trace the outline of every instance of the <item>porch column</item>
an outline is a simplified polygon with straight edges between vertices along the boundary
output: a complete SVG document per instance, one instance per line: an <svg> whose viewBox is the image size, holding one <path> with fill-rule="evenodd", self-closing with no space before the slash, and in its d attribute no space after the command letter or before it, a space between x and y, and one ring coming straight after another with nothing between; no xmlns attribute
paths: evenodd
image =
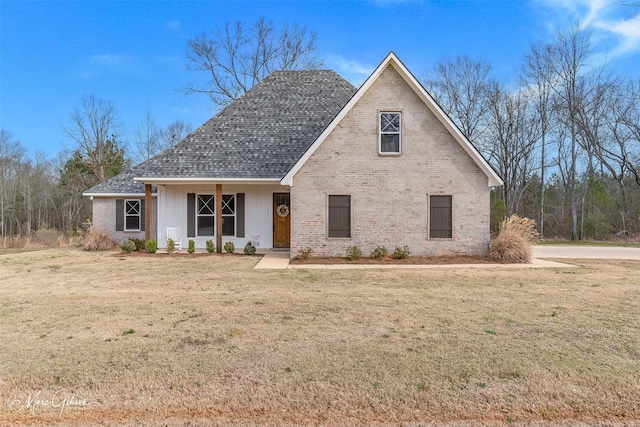
<svg viewBox="0 0 640 427"><path fill-rule="evenodd" d="M222 190L222 184L216 184L215 205L215 224L216 228L215 232L216 238L216 252L220 254L222 253Z"/></svg>
<svg viewBox="0 0 640 427"><path fill-rule="evenodd" d="M152 222L153 214L152 216L153 211L152 198L151 188L151 184L145 184L145 241L149 242L148 241L152 239L152 232L154 224Z"/></svg>

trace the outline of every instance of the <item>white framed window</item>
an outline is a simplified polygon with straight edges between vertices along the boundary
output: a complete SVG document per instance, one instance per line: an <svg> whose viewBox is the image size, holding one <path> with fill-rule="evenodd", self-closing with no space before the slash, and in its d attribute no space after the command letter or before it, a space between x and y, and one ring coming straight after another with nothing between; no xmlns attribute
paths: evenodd
<svg viewBox="0 0 640 427"><path fill-rule="evenodd" d="M379 132L380 130L379 143L379 154L401 154L401 112L380 112L379 117L380 123Z"/></svg>
<svg viewBox="0 0 640 427"><path fill-rule="evenodd" d="M198 194L196 198L196 236L215 236L215 196L210 194ZM222 195L222 236L235 236L236 214L236 199L235 194Z"/></svg>
<svg viewBox="0 0 640 427"><path fill-rule="evenodd" d="M124 231L140 231L141 217L141 203L139 199L126 199L124 205Z"/></svg>
<svg viewBox="0 0 640 427"><path fill-rule="evenodd" d="M202 194L198 194L196 201L196 236L213 236L215 229L215 199L214 195Z"/></svg>

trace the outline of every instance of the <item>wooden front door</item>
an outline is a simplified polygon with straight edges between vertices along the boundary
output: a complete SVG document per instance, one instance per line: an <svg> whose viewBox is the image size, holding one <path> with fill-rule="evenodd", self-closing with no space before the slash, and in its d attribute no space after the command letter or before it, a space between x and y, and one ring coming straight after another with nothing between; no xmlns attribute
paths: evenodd
<svg viewBox="0 0 640 427"><path fill-rule="evenodd" d="M273 193L273 248L290 248L290 193Z"/></svg>

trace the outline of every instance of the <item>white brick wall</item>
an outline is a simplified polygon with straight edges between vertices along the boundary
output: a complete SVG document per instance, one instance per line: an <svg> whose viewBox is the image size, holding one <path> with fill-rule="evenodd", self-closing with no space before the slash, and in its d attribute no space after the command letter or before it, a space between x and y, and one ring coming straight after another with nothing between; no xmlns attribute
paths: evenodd
<svg viewBox="0 0 640 427"><path fill-rule="evenodd" d="M122 243L131 238L145 239L145 231L135 232L130 232L116 231L116 198L93 197L93 227L104 231L110 234L117 243ZM152 232L152 238L156 239L157 214L156 203L156 199L154 196L153 201L153 220L154 224Z"/></svg>
<svg viewBox="0 0 640 427"><path fill-rule="evenodd" d="M296 256L300 248L312 247L316 256L343 256L348 245L358 245L366 257L376 246L383 245L392 250L397 246L408 245L414 255L469 254L482 255L487 253L489 242L490 191L486 176L393 68L389 67L369 89L295 176L291 190L292 216L291 257ZM429 195L453 195L453 239L428 239L429 219ZM378 151L378 131L379 111L402 111L402 154L398 156L379 156ZM351 238L327 238L328 195L351 195Z"/></svg>

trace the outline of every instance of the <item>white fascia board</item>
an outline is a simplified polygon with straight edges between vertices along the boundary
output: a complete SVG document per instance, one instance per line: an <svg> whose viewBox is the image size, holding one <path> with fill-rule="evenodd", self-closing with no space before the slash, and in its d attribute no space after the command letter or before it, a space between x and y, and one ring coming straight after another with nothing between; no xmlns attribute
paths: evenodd
<svg viewBox="0 0 640 427"><path fill-rule="evenodd" d="M160 185L183 184L211 184L215 183L240 184L269 184L280 183L281 179L279 178L202 178L169 178L147 177L133 177L134 181L141 182L147 184Z"/></svg>
<svg viewBox="0 0 640 427"><path fill-rule="evenodd" d="M145 197L145 193L82 193L83 196L92 197L114 197L125 198L129 197L134 198L141 198ZM157 197L157 193L152 193L152 197Z"/></svg>
<svg viewBox="0 0 640 427"><path fill-rule="evenodd" d="M461 132L448 116L433 99L392 51L374 71L349 101L286 175L281 181L281 185L293 186L293 177L346 115L374 83L390 63L396 70L454 137L465 151L488 177L488 187L503 185L502 180L482 156Z"/></svg>
<svg viewBox="0 0 640 427"><path fill-rule="evenodd" d="M464 135L451 119L412 74L397 57L394 56L394 65L399 73L403 78L414 90L433 113L453 136L464 150L469 155L485 174L488 178L488 185L490 187L503 185L503 181L491 166Z"/></svg>
<svg viewBox="0 0 640 427"><path fill-rule="evenodd" d="M280 184L288 186L293 186L293 177L313 154L327 137L337 126L375 81L385 68L391 56L395 56L392 52L386 58L367 79L350 100L345 105L331 122L324 130L310 147L282 179Z"/></svg>

